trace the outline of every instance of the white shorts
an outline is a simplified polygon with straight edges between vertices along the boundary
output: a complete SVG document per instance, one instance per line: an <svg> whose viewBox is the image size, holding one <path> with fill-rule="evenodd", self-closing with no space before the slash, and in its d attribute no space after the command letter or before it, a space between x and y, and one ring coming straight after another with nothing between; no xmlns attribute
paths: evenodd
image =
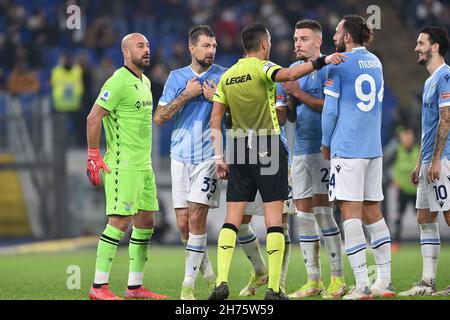
<svg viewBox="0 0 450 320"><path fill-rule="evenodd" d="M248 202L246 208L244 212L244 215L253 215L264 216L264 212L263 203L259 190L256 195L255 200L252 202ZM283 212L283 214L287 213L288 214L293 214L296 212L294 204L292 197L292 194L291 181L289 181L289 192L288 199L284 201Z"/></svg>
<svg viewBox="0 0 450 320"><path fill-rule="evenodd" d="M220 184L216 175L216 168L214 160L210 160L197 164L185 163L172 159L171 160L172 194L173 208L188 208L188 201L207 205L212 208L217 208L220 203Z"/></svg>
<svg viewBox="0 0 450 320"><path fill-rule="evenodd" d="M441 159L441 170L439 180L436 181L430 184L427 181L428 170L431 164L431 163L422 164L420 170L417 190L416 209L428 209L432 212L444 211L448 211L450 208L449 194L450 190L450 180L447 178L450 174L450 162L447 158Z"/></svg>
<svg viewBox="0 0 450 320"><path fill-rule="evenodd" d="M332 158L330 164L329 199L331 201L335 200L356 201L382 201L384 198L382 188L382 157L367 159L360 159L340 158Z"/></svg>
<svg viewBox="0 0 450 320"><path fill-rule="evenodd" d="M309 198L317 194L328 194L329 172L330 164L328 160L324 160L321 153L317 153L315 154L293 156L292 167L291 166L293 185L292 183L293 193L293 199L302 199Z"/></svg>

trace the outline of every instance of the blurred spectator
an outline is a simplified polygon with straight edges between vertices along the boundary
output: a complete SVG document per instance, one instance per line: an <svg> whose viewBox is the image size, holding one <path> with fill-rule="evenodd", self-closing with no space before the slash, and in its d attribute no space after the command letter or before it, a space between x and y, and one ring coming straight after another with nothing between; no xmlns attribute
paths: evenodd
<svg viewBox="0 0 450 320"><path fill-rule="evenodd" d="M287 19L283 15L280 10L272 0L265 0L263 5L261 7L260 11L260 15L263 20L267 25L267 28L273 37L278 38L283 38L291 35L293 28L289 24Z"/></svg>
<svg viewBox="0 0 450 320"><path fill-rule="evenodd" d="M83 92L80 109L75 116L77 124L79 127L77 134L78 135L77 139L80 146L84 146L85 142L86 124L86 119L90 111L92 106L95 99L94 95L98 93L98 92L93 91L93 69L89 62L88 56L84 53L78 57L77 61L82 70L82 81L84 90Z"/></svg>
<svg viewBox="0 0 450 320"><path fill-rule="evenodd" d="M426 25L436 25L439 17L443 9L443 5L439 1L435 0L424 0L423 2L418 4L416 8L417 26L420 27Z"/></svg>
<svg viewBox="0 0 450 320"><path fill-rule="evenodd" d="M108 18L104 17L99 17L94 20L92 25L88 27L86 34L85 41L85 45L89 48L94 49L98 57L101 57L105 51L115 43L116 39L116 35L109 22Z"/></svg>
<svg viewBox="0 0 450 320"><path fill-rule="evenodd" d="M100 62L100 65L94 68L93 69L93 77L92 90L94 94L100 93L99 92L102 86L106 81L114 72L117 68L111 58L107 57L103 57Z"/></svg>
<svg viewBox="0 0 450 320"><path fill-rule="evenodd" d="M416 166L419 155L419 146L415 141L415 135L413 130L409 128L405 128L399 134L399 143L394 163L393 164L393 182L398 190L398 203L399 205L395 231L393 238L392 251L398 250L401 239L402 220L407 208L408 204L411 204L415 209L416 197L416 187L411 183L410 175Z"/></svg>
<svg viewBox="0 0 450 320"><path fill-rule="evenodd" d="M273 59L272 60L278 64L284 67L289 67L291 63L295 62L295 56L293 53L293 42L292 38L287 39L287 38L278 41L274 43L271 55L273 55ZM293 28L292 33L293 35L294 30Z"/></svg>
<svg viewBox="0 0 450 320"><path fill-rule="evenodd" d="M168 76L168 71L166 67L161 63L157 63L152 67L149 78L151 79L152 93L154 104L159 101L163 91L166 80ZM154 108L155 112L156 108Z"/></svg>
<svg viewBox="0 0 450 320"><path fill-rule="evenodd" d="M70 113L70 119L76 133L76 139L79 145L83 145L84 143L85 132L81 132L82 122L86 120L81 118L80 108L84 91L83 82L83 72L81 66L77 64L73 64L71 57L68 53L63 53L59 60L59 64L51 71L51 81L53 104L56 111L63 114Z"/></svg>
<svg viewBox="0 0 450 320"><path fill-rule="evenodd" d="M38 93L40 88L39 80L35 71L29 69L25 60L19 60L14 67L9 77L7 87L9 92L14 95L32 94Z"/></svg>
<svg viewBox="0 0 450 320"><path fill-rule="evenodd" d="M237 22L235 9L231 7L224 9L216 22L213 27L216 36L219 40L227 36L233 39L240 36L240 31Z"/></svg>

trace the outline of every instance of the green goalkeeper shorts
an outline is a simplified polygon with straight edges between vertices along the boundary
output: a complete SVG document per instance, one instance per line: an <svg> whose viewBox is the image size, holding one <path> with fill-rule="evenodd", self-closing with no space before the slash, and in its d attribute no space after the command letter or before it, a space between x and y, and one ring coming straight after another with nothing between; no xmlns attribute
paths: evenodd
<svg viewBox="0 0 450 320"><path fill-rule="evenodd" d="M137 171L131 171L112 169L109 174L103 172L103 177L106 200L106 215L135 215L139 210L150 211L159 211L155 178L153 170Z"/></svg>

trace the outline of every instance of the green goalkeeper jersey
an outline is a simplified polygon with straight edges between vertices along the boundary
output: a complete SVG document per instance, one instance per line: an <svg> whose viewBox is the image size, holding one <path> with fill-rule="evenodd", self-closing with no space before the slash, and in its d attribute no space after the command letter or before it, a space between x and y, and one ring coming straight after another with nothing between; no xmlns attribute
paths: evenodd
<svg viewBox="0 0 450 320"><path fill-rule="evenodd" d="M152 124L152 104L151 81L143 74L141 79L131 70L125 66L115 71L113 75L105 82L95 103L109 111L109 114L103 118L103 124L105 131L107 147L107 151L104 158L106 163L110 169L135 170L151 170L151 162Z"/></svg>
<svg viewBox="0 0 450 320"><path fill-rule="evenodd" d="M232 122L232 127L234 136L239 137L246 136L251 128L256 135L263 135L280 134L280 129L277 116L275 103L276 87L273 77L275 71L281 69L281 67L269 61L261 60L255 57L250 57L241 59L223 74L218 85L213 101L219 102L230 107Z"/></svg>

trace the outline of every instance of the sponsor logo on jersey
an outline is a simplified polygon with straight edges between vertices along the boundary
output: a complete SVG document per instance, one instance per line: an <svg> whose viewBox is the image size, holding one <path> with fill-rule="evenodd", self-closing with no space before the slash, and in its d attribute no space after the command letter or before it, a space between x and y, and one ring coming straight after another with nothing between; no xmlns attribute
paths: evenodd
<svg viewBox="0 0 450 320"><path fill-rule="evenodd" d="M245 74L247 75L244 75L236 77L227 78L225 84L228 85L240 83L248 81L252 79L250 74Z"/></svg>
<svg viewBox="0 0 450 320"><path fill-rule="evenodd" d="M138 101L135 103L135 107L138 109L142 107L149 106L153 105L151 100L145 100L143 101Z"/></svg>

